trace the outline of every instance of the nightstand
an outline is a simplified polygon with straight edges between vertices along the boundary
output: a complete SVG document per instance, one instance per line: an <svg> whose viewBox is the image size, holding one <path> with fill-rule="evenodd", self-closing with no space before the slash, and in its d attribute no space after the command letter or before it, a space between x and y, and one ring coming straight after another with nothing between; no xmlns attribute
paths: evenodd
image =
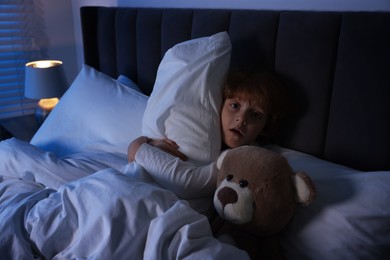
<svg viewBox="0 0 390 260"><path fill-rule="evenodd" d="M38 123L37 123L34 115L26 115L28 116L23 116L11 118L3 119L0 120L1 132L1 138L2 140L7 138L14 137L18 138L18 139L26 141L30 141L34 134L35 134L39 127Z"/></svg>

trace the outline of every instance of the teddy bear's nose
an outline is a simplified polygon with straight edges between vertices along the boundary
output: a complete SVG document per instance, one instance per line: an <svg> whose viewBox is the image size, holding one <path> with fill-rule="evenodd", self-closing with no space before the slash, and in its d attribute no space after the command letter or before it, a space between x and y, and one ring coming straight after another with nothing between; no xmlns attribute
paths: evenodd
<svg viewBox="0 0 390 260"><path fill-rule="evenodd" d="M219 200L224 208L227 204L232 204L238 201L238 196L235 190L229 187L223 187L223 188L219 190L217 195Z"/></svg>

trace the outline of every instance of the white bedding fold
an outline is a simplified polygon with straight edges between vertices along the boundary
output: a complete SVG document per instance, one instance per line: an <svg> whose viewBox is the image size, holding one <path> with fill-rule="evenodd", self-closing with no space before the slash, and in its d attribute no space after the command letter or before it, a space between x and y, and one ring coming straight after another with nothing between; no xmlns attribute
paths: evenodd
<svg viewBox="0 0 390 260"><path fill-rule="evenodd" d="M15 138L11 138L0 142L0 175L19 178L26 180L32 180L41 183L47 187L57 189L63 184L83 177L102 169L107 168L114 168L119 169L128 162L125 155L121 155L106 153L87 152L76 154L61 158L56 157L54 153L41 150L35 146Z"/></svg>
<svg viewBox="0 0 390 260"><path fill-rule="evenodd" d="M207 218L193 210L186 201L181 200L172 192L154 184L142 167L135 163L126 165L127 175L111 167L93 173L81 171L86 176L61 185L69 173L72 178L81 177L71 173L77 167L61 159L62 168L54 173L50 173L58 159L35 149L25 144L17 144L29 148L21 153L19 158L33 163L35 154L40 154L40 159L45 158L50 167L40 170L41 165L33 165L34 174L28 176L28 165L23 166L19 177L2 177L0 181L0 255L11 258L26 259L38 258L55 259L224 259L230 257L237 259L249 259L246 253L232 246L220 242L212 236ZM47 184L58 185L58 190L48 188L34 180ZM18 157L14 149L12 156ZM13 158L15 166L18 158ZM21 179L20 177L32 177L29 179ZM12 168L15 172L21 168ZM52 176L56 180L51 182Z"/></svg>
<svg viewBox="0 0 390 260"><path fill-rule="evenodd" d="M106 169L74 182L61 186L59 190L48 198L39 202L29 213L26 220L26 229L41 252L48 258L75 258L83 256L96 257L103 259L117 259L125 255L133 259L138 259L142 258L146 236L150 219L157 217L174 204L178 200L174 194L166 190L138 181L123 174L113 169Z"/></svg>
<svg viewBox="0 0 390 260"><path fill-rule="evenodd" d="M1 177L0 180L0 255L2 259L16 259L25 260L37 259L40 257L33 251L31 242L27 233L24 227L24 221L30 209L39 201L48 197L50 193L55 191L51 189L46 189L41 185L35 182L27 180L23 180L15 178L7 178Z"/></svg>

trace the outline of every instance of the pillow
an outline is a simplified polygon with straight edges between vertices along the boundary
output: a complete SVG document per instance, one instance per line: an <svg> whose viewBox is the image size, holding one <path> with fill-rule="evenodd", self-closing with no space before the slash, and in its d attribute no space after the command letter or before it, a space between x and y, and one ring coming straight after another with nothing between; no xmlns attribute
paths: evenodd
<svg viewBox="0 0 390 260"><path fill-rule="evenodd" d="M225 76L229 67L231 46L230 39L225 31L211 36L190 40L176 45L167 51L158 68L156 81L145 111L142 128L143 135L153 138L168 138L173 140L180 146L180 150L194 163L205 164L215 160L220 153L221 145L220 120L219 114L222 101L222 87Z"/></svg>
<svg viewBox="0 0 390 260"><path fill-rule="evenodd" d="M316 185L317 193L317 198L310 206L298 208L294 218L282 235L281 242L283 249L287 258L296 259L385 259L390 253L390 209L389 205L390 191L390 171L372 172L363 172L330 162L302 153L286 149L278 149L287 159L295 171L301 170L306 172Z"/></svg>
<svg viewBox="0 0 390 260"><path fill-rule="evenodd" d="M82 69L70 87L33 137L31 143L47 151L52 151L59 157L81 152L86 151L102 151L113 153L126 154L128 144L135 138L141 135L141 130L143 113L145 109L148 97L132 89L125 86L108 76L84 64Z"/></svg>
<svg viewBox="0 0 390 260"><path fill-rule="evenodd" d="M138 85L135 84L131 79L124 75L119 75L117 79L117 81L126 86L132 89L142 93L142 92Z"/></svg>

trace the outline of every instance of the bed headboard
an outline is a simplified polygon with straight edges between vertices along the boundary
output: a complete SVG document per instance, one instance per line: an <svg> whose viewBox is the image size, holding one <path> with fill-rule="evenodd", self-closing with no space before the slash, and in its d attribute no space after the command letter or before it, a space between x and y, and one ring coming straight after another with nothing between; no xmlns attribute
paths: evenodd
<svg viewBox="0 0 390 260"><path fill-rule="evenodd" d="M233 10L198 9L170 9L103 7L81 7L81 15L85 63L113 77L123 74L134 80L146 94L151 94L158 66L165 52L175 44L189 39L213 34L222 31L228 31L232 42L231 66L235 68L246 66L264 66L275 71L292 91L300 112L287 123L275 142L279 145L314 155L327 160L362 170L390 170L390 107L387 103L390 99L390 12L335 12L301 11Z"/></svg>

